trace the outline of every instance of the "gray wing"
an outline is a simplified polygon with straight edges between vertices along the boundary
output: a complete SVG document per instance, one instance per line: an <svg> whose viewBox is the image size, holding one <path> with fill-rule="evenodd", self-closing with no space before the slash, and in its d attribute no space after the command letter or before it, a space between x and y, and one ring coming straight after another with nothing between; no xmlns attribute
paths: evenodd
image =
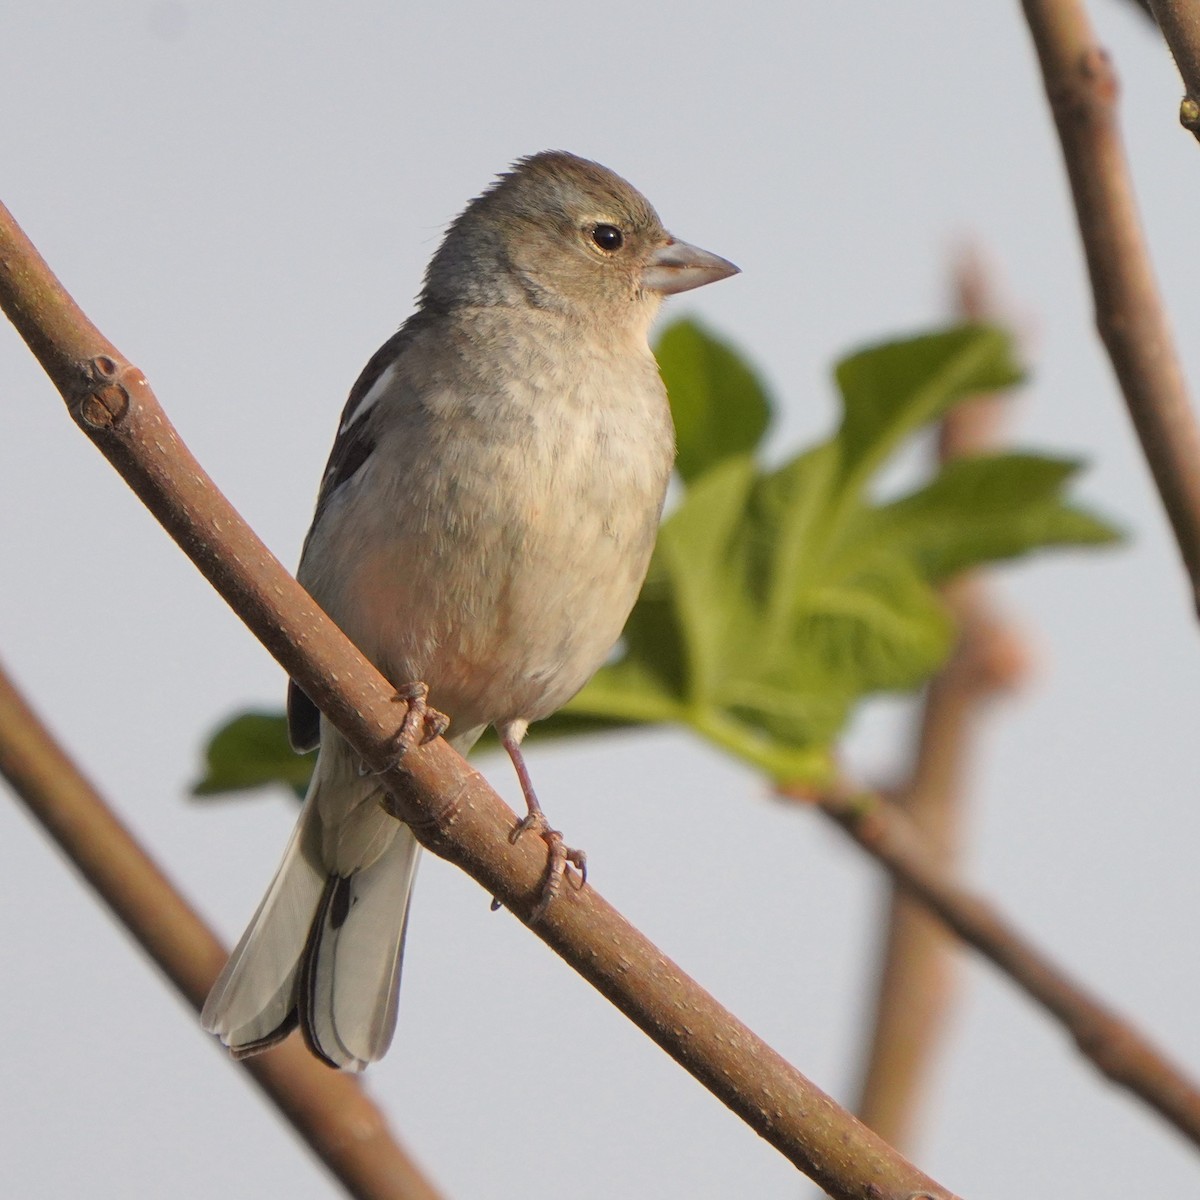
<svg viewBox="0 0 1200 1200"><path fill-rule="evenodd" d="M369 409L373 391L384 382L385 375L401 357L423 323L423 313L417 312L375 352L354 384L340 418L338 430L321 482L312 523L304 544L301 559L307 554L313 531L319 524L334 494L360 471L375 449L377 434ZM317 707L294 681L289 681L287 700L287 721L290 744L300 754L317 748L320 738L320 713Z"/></svg>

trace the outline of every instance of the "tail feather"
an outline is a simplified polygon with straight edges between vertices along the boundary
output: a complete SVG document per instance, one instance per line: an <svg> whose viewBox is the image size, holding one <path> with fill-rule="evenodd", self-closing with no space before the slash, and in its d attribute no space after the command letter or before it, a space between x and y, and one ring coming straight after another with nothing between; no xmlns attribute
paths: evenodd
<svg viewBox="0 0 1200 1200"><path fill-rule="evenodd" d="M359 1070L382 1056L392 1040L396 1023L399 982L406 930L408 902L418 860L419 845L407 827L400 827L385 853L369 867L350 876L331 876L312 928L297 994L300 1027L312 1051L342 1069Z"/></svg>
<svg viewBox="0 0 1200 1200"><path fill-rule="evenodd" d="M337 745L320 755L305 808L268 892L206 1000L201 1017L203 1028L218 1035L238 1058L273 1046L299 1024L311 1050L333 1066L356 1071L382 1056L394 1036L398 987L407 921L407 908L420 848L410 830L378 808L378 782L360 778ZM339 826L345 821L366 839L356 838L371 853L364 866L354 870L343 839L336 864L330 864L330 851L339 844Z"/></svg>
<svg viewBox="0 0 1200 1200"><path fill-rule="evenodd" d="M287 1035L296 1023L294 996L303 951L312 921L327 881L315 852L314 821L306 808L289 843L282 862L264 898L208 996L200 1017L203 1028L219 1036L236 1054L250 1054L269 1047Z"/></svg>

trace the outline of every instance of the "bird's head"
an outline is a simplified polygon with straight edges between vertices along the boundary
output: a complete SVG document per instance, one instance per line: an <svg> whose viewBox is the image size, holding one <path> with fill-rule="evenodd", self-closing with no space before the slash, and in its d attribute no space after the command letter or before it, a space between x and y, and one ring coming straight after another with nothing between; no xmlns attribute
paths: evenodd
<svg viewBox="0 0 1200 1200"><path fill-rule="evenodd" d="M650 203L622 178L601 165L561 151L549 151L524 158L467 207L450 228L427 273L423 302L436 307L466 304L526 303L598 321L632 321L647 328L664 295L684 291L734 274L739 269L727 261L670 236Z"/></svg>

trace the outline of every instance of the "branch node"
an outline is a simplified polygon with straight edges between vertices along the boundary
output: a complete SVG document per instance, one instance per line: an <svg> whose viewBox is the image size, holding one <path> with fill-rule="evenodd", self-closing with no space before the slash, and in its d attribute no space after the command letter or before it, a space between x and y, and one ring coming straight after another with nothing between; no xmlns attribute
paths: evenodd
<svg viewBox="0 0 1200 1200"><path fill-rule="evenodd" d="M76 404L77 418L90 429L107 429L118 425L129 411L130 393L119 377L132 369L128 363L119 363L107 355L98 355L83 364L80 397Z"/></svg>
<svg viewBox="0 0 1200 1200"><path fill-rule="evenodd" d="M1183 98L1180 105L1179 116L1180 124L1200 140L1200 102L1189 95Z"/></svg>
<svg viewBox="0 0 1200 1200"><path fill-rule="evenodd" d="M1119 93L1119 81L1110 57L1104 48L1096 44L1090 44L1078 52L1071 65L1056 78L1046 80L1046 91L1052 107L1061 117L1084 124L1099 123L1109 118L1115 108Z"/></svg>
<svg viewBox="0 0 1200 1200"><path fill-rule="evenodd" d="M1091 98L1094 102L1107 106L1114 106L1119 96L1119 82L1108 51L1099 45L1091 45L1082 52L1079 65L1080 73L1091 94Z"/></svg>

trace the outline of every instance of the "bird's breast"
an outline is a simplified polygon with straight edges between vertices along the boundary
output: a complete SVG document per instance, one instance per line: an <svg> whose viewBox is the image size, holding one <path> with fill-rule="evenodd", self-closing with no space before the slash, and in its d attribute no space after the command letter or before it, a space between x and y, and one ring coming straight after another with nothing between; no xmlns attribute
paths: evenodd
<svg viewBox="0 0 1200 1200"><path fill-rule="evenodd" d="M583 372L571 361L514 373L488 395L431 389L418 412L386 426L369 469L381 474L359 486L331 516L343 532L342 570L327 582L328 597L316 596L362 648L397 684L419 678L430 684L431 702L448 713L458 729L518 718L536 720L563 705L604 661L618 637L645 577L673 457L673 435L665 394L653 364L599 361Z"/></svg>

